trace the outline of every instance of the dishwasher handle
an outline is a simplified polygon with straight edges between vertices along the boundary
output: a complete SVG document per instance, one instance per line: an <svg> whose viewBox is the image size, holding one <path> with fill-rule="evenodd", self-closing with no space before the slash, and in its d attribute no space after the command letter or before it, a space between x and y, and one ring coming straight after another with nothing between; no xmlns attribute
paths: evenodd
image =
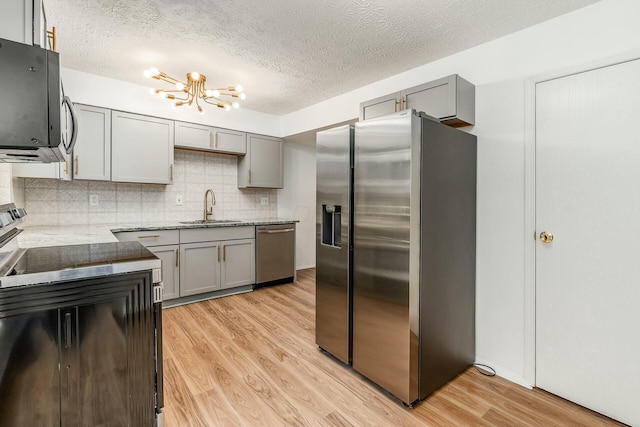
<svg viewBox="0 0 640 427"><path fill-rule="evenodd" d="M258 229L257 233L262 234L275 234L280 233L293 232L294 230L294 228L288 228L286 229L269 230L265 229Z"/></svg>

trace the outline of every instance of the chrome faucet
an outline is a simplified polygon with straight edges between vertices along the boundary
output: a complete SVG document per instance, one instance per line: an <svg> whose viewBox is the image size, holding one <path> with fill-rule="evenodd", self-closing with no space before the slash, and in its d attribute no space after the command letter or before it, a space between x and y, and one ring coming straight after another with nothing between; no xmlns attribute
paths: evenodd
<svg viewBox="0 0 640 427"><path fill-rule="evenodd" d="M212 189L208 189L205 193L204 200L204 213L203 220L205 221L209 220L209 217L213 215L213 207L216 203L215 193L214 193ZM211 204L208 203L208 197L210 193L211 195Z"/></svg>

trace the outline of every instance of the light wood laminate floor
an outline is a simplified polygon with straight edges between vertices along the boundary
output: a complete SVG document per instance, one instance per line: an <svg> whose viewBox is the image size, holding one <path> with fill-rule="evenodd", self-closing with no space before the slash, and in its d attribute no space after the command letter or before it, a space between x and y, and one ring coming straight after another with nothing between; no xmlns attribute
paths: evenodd
<svg viewBox="0 0 640 427"><path fill-rule="evenodd" d="M592 426L619 425L612 420L540 390L531 391L500 378L483 376L471 368L414 408L407 409L357 373L320 351L315 343L315 270L298 271L298 282L261 289L249 293L206 301L164 310L164 375L166 426L197 426L443 426L447 425L500 426L570 426L579 425Z"/></svg>

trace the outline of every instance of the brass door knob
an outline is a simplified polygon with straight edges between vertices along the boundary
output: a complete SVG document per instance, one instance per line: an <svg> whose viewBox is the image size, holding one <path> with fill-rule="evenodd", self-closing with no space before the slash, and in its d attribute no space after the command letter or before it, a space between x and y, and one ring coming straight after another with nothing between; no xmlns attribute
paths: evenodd
<svg viewBox="0 0 640 427"><path fill-rule="evenodd" d="M542 242L543 243L550 243L553 241L554 237L552 233L545 231L544 231L540 233L540 239Z"/></svg>

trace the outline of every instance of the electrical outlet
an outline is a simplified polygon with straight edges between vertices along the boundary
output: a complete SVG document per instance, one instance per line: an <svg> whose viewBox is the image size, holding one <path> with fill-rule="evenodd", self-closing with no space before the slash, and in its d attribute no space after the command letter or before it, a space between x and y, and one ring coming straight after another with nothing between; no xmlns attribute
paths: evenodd
<svg viewBox="0 0 640 427"><path fill-rule="evenodd" d="M182 206L183 204L183 196L181 194L176 196L176 206Z"/></svg>
<svg viewBox="0 0 640 427"><path fill-rule="evenodd" d="M269 204L269 198L267 197L261 197L261 205L264 206L268 206Z"/></svg>
<svg viewBox="0 0 640 427"><path fill-rule="evenodd" d="M90 205L91 206L99 206L99 196L97 195L92 194L89 199Z"/></svg>

